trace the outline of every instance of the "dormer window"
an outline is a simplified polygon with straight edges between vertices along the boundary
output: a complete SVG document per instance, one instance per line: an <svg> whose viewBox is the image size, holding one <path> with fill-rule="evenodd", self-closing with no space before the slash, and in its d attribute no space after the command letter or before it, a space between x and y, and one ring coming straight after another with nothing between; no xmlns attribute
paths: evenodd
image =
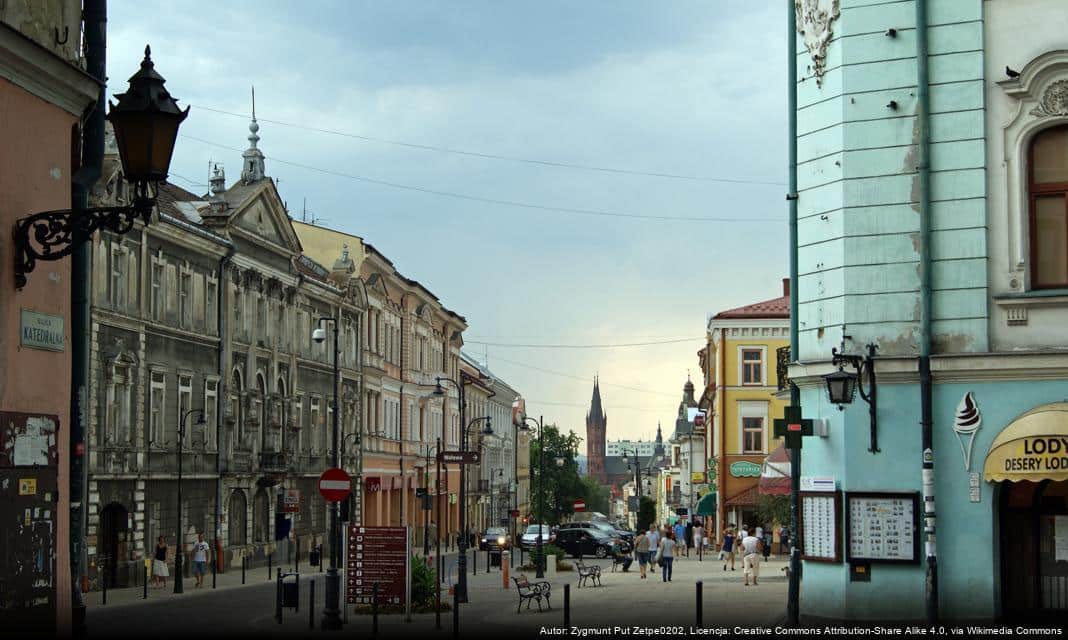
<svg viewBox="0 0 1068 640"><path fill-rule="evenodd" d="M1030 217L1031 271L1032 288L1068 288L1068 124L1042 131L1034 137L1030 148L1028 177L1029 183Z"/></svg>

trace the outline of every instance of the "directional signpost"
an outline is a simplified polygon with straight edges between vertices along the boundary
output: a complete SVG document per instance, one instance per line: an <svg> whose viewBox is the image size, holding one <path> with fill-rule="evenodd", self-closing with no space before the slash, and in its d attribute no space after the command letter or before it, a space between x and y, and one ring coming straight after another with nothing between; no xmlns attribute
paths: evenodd
<svg viewBox="0 0 1068 640"><path fill-rule="evenodd" d="M437 460L443 464L478 464L480 460L480 453L477 451L442 451L437 454Z"/></svg>
<svg viewBox="0 0 1068 640"><path fill-rule="evenodd" d="M403 604L407 602L407 580L409 573L408 527L363 527L351 523L348 532L348 562L346 584L346 599L349 604L370 604L377 584L378 604Z"/></svg>
<svg viewBox="0 0 1068 640"><path fill-rule="evenodd" d="M351 491L351 478L347 472L339 468L330 468L323 472L319 481L319 490L324 499L329 502L342 502L348 497Z"/></svg>

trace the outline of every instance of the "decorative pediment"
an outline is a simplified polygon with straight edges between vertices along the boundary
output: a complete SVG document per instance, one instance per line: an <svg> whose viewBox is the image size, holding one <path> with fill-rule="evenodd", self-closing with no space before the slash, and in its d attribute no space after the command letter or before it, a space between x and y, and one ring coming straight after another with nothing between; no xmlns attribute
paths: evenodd
<svg viewBox="0 0 1068 640"><path fill-rule="evenodd" d="M366 290L369 292L373 292L383 297L383 299L388 299L388 292L385 285L385 277L379 272L372 272L367 278L365 282Z"/></svg>
<svg viewBox="0 0 1068 640"><path fill-rule="evenodd" d="M353 278L349 280L348 290L348 294L352 304L359 309L366 310L368 306L368 298L366 286L363 281L358 278Z"/></svg>
<svg viewBox="0 0 1068 640"><path fill-rule="evenodd" d="M252 237L264 240L274 246L280 247L293 254L301 253L302 247L281 199L272 181L267 179L253 188L236 187L243 190L236 192L233 186L227 193L227 198L233 208L233 212L230 218L230 226ZM237 197L237 202L230 202L230 197Z"/></svg>
<svg viewBox="0 0 1068 640"><path fill-rule="evenodd" d="M1019 72L1019 76L997 83L1007 95L1019 101L1018 107L1007 127L1025 115L1041 118L1058 117L1068 117L1068 50L1057 50L1044 53L1027 63Z"/></svg>

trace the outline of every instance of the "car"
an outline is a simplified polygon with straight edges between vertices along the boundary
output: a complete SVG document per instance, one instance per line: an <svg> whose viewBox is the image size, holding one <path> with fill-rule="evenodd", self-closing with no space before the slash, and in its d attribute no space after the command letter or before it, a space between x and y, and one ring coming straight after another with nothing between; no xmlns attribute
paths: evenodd
<svg viewBox="0 0 1068 640"><path fill-rule="evenodd" d="M610 536L598 528L592 527L586 528L561 526L554 544L562 549L568 554L574 557L589 556L600 558L610 557L622 552L618 539Z"/></svg>
<svg viewBox="0 0 1068 640"><path fill-rule="evenodd" d="M511 549L511 539L505 528L501 527L492 527L487 529L479 539L479 549L482 551L499 551Z"/></svg>
<svg viewBox="0 0 1068 640"><path fill-rule="evenodd" d="M633 549L634 543L634 535L628 532L621 531L616 529L607 523L598 521L577 521L560 525L559 533L570 530L575 530L596 531L615 539L618 540L618 545L623 553L628 553Z"/></svg>
<svg viewBox="0 0 1068 640"><path fill-rule="evenodd" d="M519 543L521 548L527 550L534 549L537 545L537 541L539 528L543 536L542 544L550 544L555 540L555 536L551 532L547 525L530 524L521 536Z"/></svg>

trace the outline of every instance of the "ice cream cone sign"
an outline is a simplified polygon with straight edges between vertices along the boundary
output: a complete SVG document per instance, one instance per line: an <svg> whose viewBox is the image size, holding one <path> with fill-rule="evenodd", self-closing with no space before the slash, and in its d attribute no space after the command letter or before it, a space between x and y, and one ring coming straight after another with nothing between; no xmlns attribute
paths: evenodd
<svg viewBox="0 0 1068 640"><path fill-rule="evenodd" d="M958 405L955 417L954 428L961 446L964 462L965 471L970 471L970 463L972 448L975 436L982 423L982 418L972 393L967 391Z"/></svg>

